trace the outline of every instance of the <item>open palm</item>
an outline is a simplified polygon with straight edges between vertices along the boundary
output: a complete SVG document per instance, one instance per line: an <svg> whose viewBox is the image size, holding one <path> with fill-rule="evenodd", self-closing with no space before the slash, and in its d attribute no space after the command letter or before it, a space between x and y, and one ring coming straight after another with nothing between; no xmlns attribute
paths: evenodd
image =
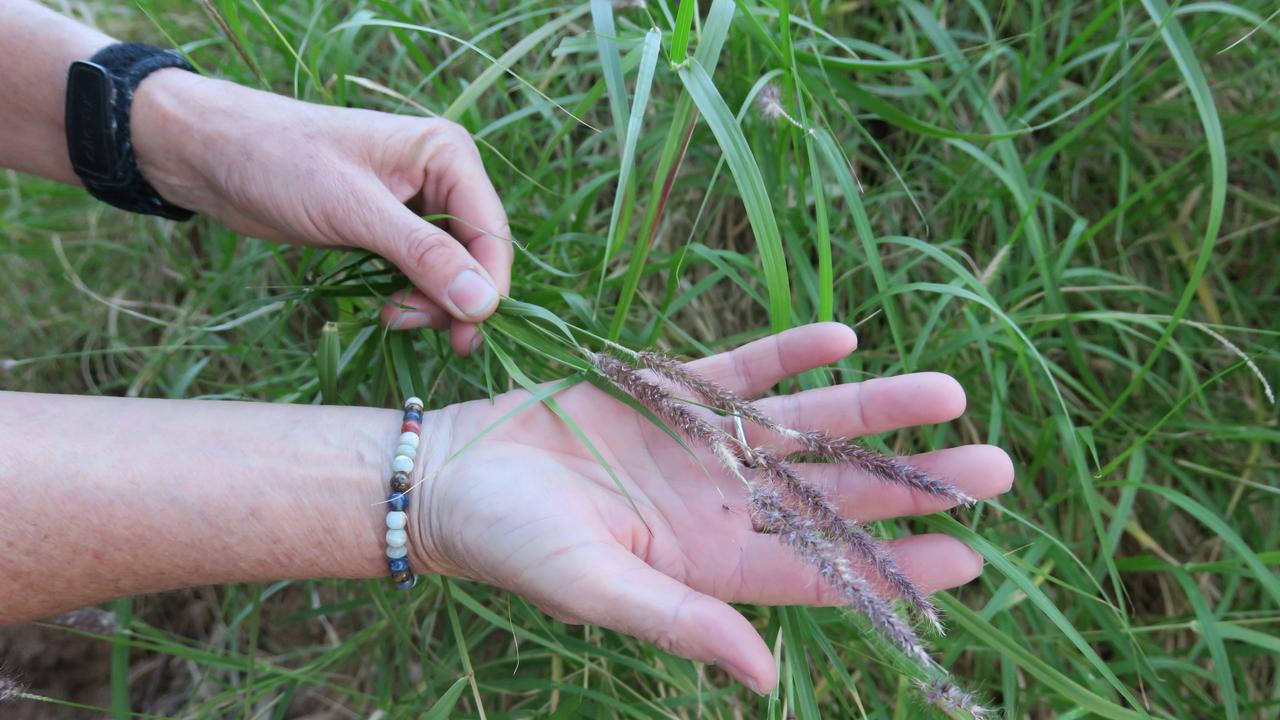
<svg viewBox="0 0 1280 720"><path fill-rule="evenodd" d="M837 600L813 570L774 537L753 531L742 484L701 450L696 457L641 415L585 382L556 396L557 403L587 436L608 465L607 470L569 427L544 405L533 405L495 428L429 477L420 517L428 566L447 574L478 579L515 591L562 620L608 627L640 637L681 656L717 664L751 687L764 692L777 682L770 651L750 623L726 603L829 604ZM937 373L923 373L819 389L760 401L762 410L788 426L850 437L954 419L965 409L964 392L952 378ZM693 370L744 395L759 395L785 377L836 361L854 350L855 336L846 326L829 323L798 328L692 364ZM859 521L944 510L945 500L911 493L844 466L804 465L804 475L828 492L844 514ZM924 535L891 542L891 550L907 574L927 592L963 584L979 574L982 560L958 540L942 535ZM988 446L965 446L917 456L911 461L952 482L974 497L985 498L1009 489L1014 468L1002 450ZM464 403L437 414L423 431L438 443L437 458L452 456L494 422L529 399L528 392L511 392L494 400ZM748 427L749 442L788 452L779 438Z"/></svg>

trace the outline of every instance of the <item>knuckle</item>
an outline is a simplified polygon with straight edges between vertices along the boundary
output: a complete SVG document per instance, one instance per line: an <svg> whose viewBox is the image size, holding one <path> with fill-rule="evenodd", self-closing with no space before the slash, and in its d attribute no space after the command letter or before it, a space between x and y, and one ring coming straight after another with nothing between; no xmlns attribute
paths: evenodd
<svg viewBox="0 0 1280 720"><path fill-rule="evenodd" d="M680 654L678 650L678 636L674 629L668 626L661 626L651 631L651 643L664 652L674 654Z"/></svg>
<svg viewBox="0 0 1280 720"><path fill-rule="evenodd" d="M407 240L408 246L405 251L407 271L415 273L429 273L446 266L450 263L454 255L451 240L440 231L429 231L411 237Z"/></svg>
<svg viewBox="0 0 1280 720"><path fill-rule="evenodd" d="M471 134L465 127L451 120L441 119L434 122L432 132L437 145L442 149L449 149L461 151L466 150L474 151L477 147Z"/></svg>
<svg viewBox="0 0 1280 720"><path fill-rule="evenodd" d="M755 373L747 353L743 352L735 352L731 354L733 374L741 387L754 389L754 377Z"/></svg>
<svg viewBox="0 0 1280 720"><path fill-rule="evenodd" d="M650 627L648 634L652 643L665 652L677 654L682 654L682 639L685 635L684 628L697 622L696 609L698 593L691 589L686 588L681 595L672 606L667 616L658 624Z"/></svg>

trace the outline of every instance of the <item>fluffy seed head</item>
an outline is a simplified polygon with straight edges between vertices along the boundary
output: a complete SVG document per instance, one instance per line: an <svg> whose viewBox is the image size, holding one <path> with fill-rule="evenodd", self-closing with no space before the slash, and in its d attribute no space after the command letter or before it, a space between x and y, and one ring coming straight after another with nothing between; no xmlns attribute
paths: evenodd
<svg viewBox="0 0 1280 720"><path fill-rule="evenodd" d="M741 460L734 448L733 441L725 432L691 411L664 388L643 378L634 367L610 355L598 353L593 356L595 367L617 387L652 412L665 423L712 452L719 462L735 476L746 483L741 471Z"/></svg>
<svg viewBox="0 0 1280 720"><path fill-rule="evenodd" d="M917 684L921 693L928 703L937 707L950 715L961 713L966 714L973 718L982 718L991 716L991 711L977 702L972 693L963 690L944 678L939 678Z"/></svg>
<svg viewBox="0 0 1280 720"><path fill-rule="evenodd" d="M793 436L806 451L828 461L856 467L884 481L904 486L916 491L946 498L954 503L969 506L976 500L948 482L943 481L912 465L861 446L846 439L834 437L820 431L799 432Z"/></svg>
<svg viewBox="0 0 1280 720"><path fill-rule="evenodd" d="M787 114L781 103L781 94L777 85L773 83L767 83L759 92L756 97L757 108L763 117L770 120L777 120Z"/></svg>
<svg viewBox="0 0 1280 720"><path fill-rule="evenodd" d="M665 387L642 377L636 364L669 383L691 392L715 409L770 430L825 460L851 465L887 481L968 504L973 500L956 488L905 463L819 431L801 432L774 422L754 404L725 387L691 371L675 358L656 352L635 352L615 346L616 350L629 356L631 363L603 353L593 356L595 367L616 387L636 400L674 430L712 451L719 461L747 485L749 515L755 531L774 535L817 571L821 580L834 589L849 607L865 616L875 628L921 667L935 674L937 667L916 632L894 611L892 603L876 594L865 579L850 564L849 555L856 556L885 581L888 586L941 630L936 608L904 574L882 544L853 521L843 517L823 492L804 480L787 460L733 440L726 432L689 408ZM946 679L925 690L931 704L980 715L985 711ZM772 100L785 118L774 87L769 86L760 97L763 102ZM755 471L750 482L742 474L748 469Z"/></svg>
<svg viewBox="0 0 1280 720"><path fill-rule="evenodd" d="M0 674L0 704L17 698L26 690L25 686L14 678L4 674Z"/></svg>
<svg viewBox="0 0 1280 720"><path fill-rule="evenodd" d="M99 634L112 634L117 630L118 624L117 617L114 612L95 607L87 607L66 612L49 619L50 623L61 625Z"/></svg>
<svg viewBox="0 0 1280 720"><path fill-rule="evenodd" d="M855 573L835 546L812 521L789 507L782 495L772 488L760 484L750 489L749 508L754 528L759 532L776 535L780 541L794 550L798 556L816 569L822 579L835 589L849 606L869 619L873 626L911 658L926 667L933 667L933 662L919 637L893 610L889 603L874 593L863 579Z"/></svg>
<svg viewBox="0 0 1280 720"><path fill-rule="evenodd" d="M829 538L846 548L875 571L893 591L918 612L940 633L944 630L936 607L920 589L904 573L882 543L863 530L858 524L842 516L822 491L803 480L787 462L762 450L754 450L752 456L752 466L758 470L762 479L774 487L788 504L796 507Z"/></svg>
<svg viewBox="0 0 1280 720"><path fill-rule="evenodd" d="M797 443L806 451L826 461L850 465L891 483L903 485L914 490L946 498L958 504L971 505L976 500L951 484L939 479L912 465L861 446L846 439L834 437L820 431L800 431L783 426L770 418L753 403L727 388L695 373L671 356L653 352L638 352L634 357L641 366L700 397L711 406L776 433Z"/></svg>

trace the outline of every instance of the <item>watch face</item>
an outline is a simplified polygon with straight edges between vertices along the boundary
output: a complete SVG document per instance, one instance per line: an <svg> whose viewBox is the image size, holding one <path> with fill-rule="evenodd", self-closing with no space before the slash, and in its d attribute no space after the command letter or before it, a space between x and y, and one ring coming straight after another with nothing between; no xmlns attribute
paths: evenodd
<svg viewBox="0 0 1280 720"><path fill-rule="evenodd" d="M72 165L79 172L107 182L116 178L118 169L115 154L115 124L112 108L114 97L114 86L105 69L94 63L78 61L72 64L68 76L66 111L66 125L68 145Z"/></svg>

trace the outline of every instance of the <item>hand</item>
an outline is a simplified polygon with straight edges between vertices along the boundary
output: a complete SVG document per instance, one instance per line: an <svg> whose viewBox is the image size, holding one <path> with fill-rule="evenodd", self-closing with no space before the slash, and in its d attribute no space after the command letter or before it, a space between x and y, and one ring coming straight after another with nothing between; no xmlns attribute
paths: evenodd
<svg viewBox="0 0 1280 720"><path fill-rule="evenodd" d="M480 338L474 324L490 315L509 288L513 252L507 218L469 133L450 121L315 105L176 70L157 72L140 85L133 105L132 132L141 171L167 201L211 216L240 233L266 239L323 247L359 247L382 255L403 270L416 289L396 294L383 310L383 319L394 329L450 327L453 350L467 356ZM419 215L448 214L452 219L437 226Z"/></svg>
<svg viewBox="0 0 1280 720"><path fill-rule="evenodd" d="M592 440L640 511L638 515L607 472L560 419L540 403L503 423L451 462L442 462L530 396L525 391L458 405L427 415L422 430L428 446L426 492L413 494L422 511L410 514L419 522L417 566L451 575L477 579L515 591L560 620L608 627L646 639L677 655L718 665L754 689L767 692L778 681L770 651L750 623L726 603L787 604L833 604L836 600L813 571L773 536L755 533L746 512L744 487L704 452L701 466L678 444L640 415L585 382L556 396L557 402ZM820 389L761 401L763 411L790 426L853 436L951 420L963 413L966 397L956 381L942 374L921 373ZM785 377L841 359L855 348L855 336L846 326L831 323L797 328L694 363L694 370L744 395L760 394ZM844 513L859 521L942 511L945 504L933 496L917 496L849 469L809 464L804 474L829 492ZM922 535L891 542L891 550L902 567L926 593L962 584L980 574L980 556L948 535ZM951 481L974 497L985 498L1008 490L1014 474L1010 460L998 447L966 446L916 456L911 461ZM755 436L752 445L771 445L770 438Z"/></svg>

